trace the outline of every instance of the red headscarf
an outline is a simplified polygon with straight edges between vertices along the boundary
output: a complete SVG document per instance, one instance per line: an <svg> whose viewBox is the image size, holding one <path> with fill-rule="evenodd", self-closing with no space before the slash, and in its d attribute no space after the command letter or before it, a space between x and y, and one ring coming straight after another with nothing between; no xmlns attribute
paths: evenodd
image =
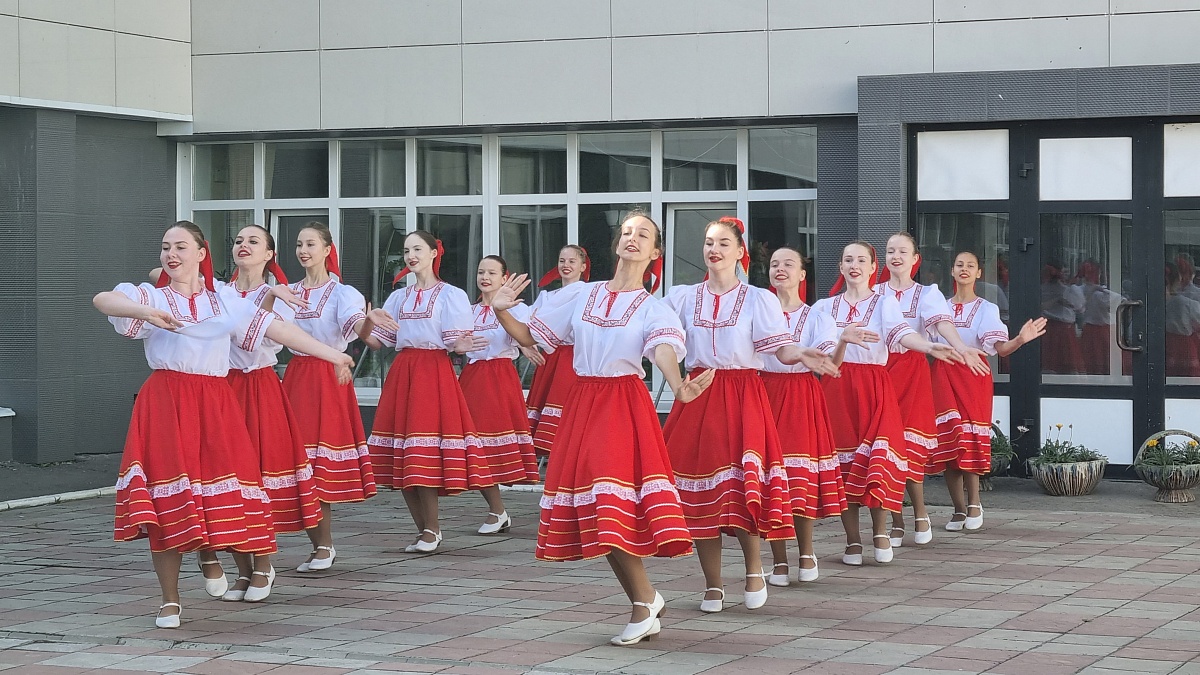
<svg viewBox="0 0 1200 675"><path fill-rule="evenodd" d="M539 288L544 288L555 281L562 279L557 265L556 265L544 274L538 284ZM581 246L577 247L583 252L584 258L584 268L580 278L586 282L590 280L591 261L586 249Z"/></svg>
<svg viewBox="0 0 1200 675"><path fill-rule="evenodd" d="M435 248L436 252L436 256L432 264L434 275L440 279L440 269L442 260L444 256L444 248L441 240L437 238ZM406 265L393 279L393 286L399 283L402 278L410 272L410 268Z"/></svg>
<svg viewBox="0 0 1200 675"><path fill-rule="evenodd" d="M661 284L663 272L663 257L662 256L652 261L643 276L643 283L647 283L653 280L651 293L657 292Z"/></svg>
<svg viewBox="0 0 1200 675"><path fill-rule="evenodd" d="M200 272L207 290L215 293L214 280L214 276L211 253L208 242L204 240L202 247L206 254L204 258L200 263ZM170 282L170 278L165 269L163 269L160 274L155 286L161 288L167 286Z"/></svg>
<svg viewBox="0 0 1200 675"><path fill-rule="evenodd" d="M838 295L845 287L844 275L840 275L831 289L830 293L830 297ZM873 288L876 284L875 274L872 273L868 281L868 286ZM874 247L871 246L872 257L876 259L875 265L878 269L877 256Z"/></svg>

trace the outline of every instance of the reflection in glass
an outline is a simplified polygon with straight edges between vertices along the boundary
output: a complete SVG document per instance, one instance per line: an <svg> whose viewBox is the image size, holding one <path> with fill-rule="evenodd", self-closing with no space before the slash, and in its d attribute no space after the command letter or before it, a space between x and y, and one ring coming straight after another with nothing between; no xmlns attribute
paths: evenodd
<svg viewBox="0 0 1200 675"><path fill-rule="evenodd" d="M666 131L662 133L664 158L663 163L664 176L663 189L667 191L696 190L736 190L736 131L730 130Z"/></svg>
<svg viewBox="0 0 1200 675"><path fill-rule="evenodd" d="M371 141L342 141L340 151L341 197L399 197L405 195L405 140L375 140Z"/></svg>
<svg viewBox="0 0 1200 675"><path fill-rule="evenodd" d="M429 231L443 243L444 255L439 274L443 280L466 291L471 298L476 297L475 282L476 269L482 256L482 206L462 207L423 207L418 209L418 229Z"/></svg>
<svg viewBox="0 0 1200 675"><path fill-rule="evenodd" d="M1166 228L1166 259L1164 267L1165 286L1167 295L1165 309L1166 373L1168 378L1200 378L1200 284L1200 275L1196 268L1196 261L1200 255L1200 211L1168 211L1164 213Z"/></svg>
<svg viewBox="0 0 1200 675"><path fill-rule="evenodd" d="M592 262L591 281L610 280L615 269L616 258L613 252L613 244L622 218L633 209L649 210L649 204L579 204L579 244L586 249Z"/></svg>
<svg viewBox="0 0 1200 675"><path fill-rule="evenodd" d="M545 272L557 265L559 251L567 242L567 214L565 205L541 205L537 206L500 206L500 255L505 259L512 274L528 273L532 282L522 295L527 303L532 303L536 293L537 282Z"/></svg>
<svg viewBox="0 0 1200 675"><path fill-rule="evenodd" d="M707 272L703 251L705 236L708 224L724 216L732 216L736 208L732 205L715 208L673 208L673 219L669 226L673 228L673 237L668 237L671 247L668 253L671 264L667 274L668 284L664 285L664 290L669 290L671 286L696 284L702 281Z"/></svg>
<svg viewBox="0 0 1200 675"><path fill-rule="evenodd" d="M216 280L228 280L235 268L231 255L234 238L241 229L253 223L253 210L235 210L233 211L193 211L193 222L200 227L209 243Z"/></svg>
<svg viewBox="0 0 1200 675"><path fill-rule="evenodd" d="M816 255L816 238L815 201L782 201L778 202L750 202L747 226L749 233L751 262L749 276L749 283L764 288L770 288L769 275L770 255L781 246L788 246L799 251L805 260L808 297L804 300L810 304L817 299L817 278L812 258Z"/></svg>
<svg viewBox="0 0 1200 675"><path fill-rule="evenodd" d="M193 168L194 200L203 200L250 199L254 197L253 144L249 143L234 144L200 145L193 146Z"/></svg>
<svg viewBox="0 0 1200 675"><path fill-rule="evenodd" d="M482 136L455 138L417 139L417 155L418 169L417 184L418 194L424 196L453 195L482 195Z"/></svg>
<svg viewBox="0 0 1200 675"><path fill-rule="evenodd" d="M265 194L268 199L303 198L323 198L328 196L328 143L323 141L310 142L282 142L265 144Z"/></svg>
<svg viewBox="0 0 1200 675"><path fill-rule="evenodd" d="M534 136L522 136L500 137L500 194L557 194L566 192L566 135Z"/></svg>
<svg viewBox="0 0 1200 675"><path fill-rule="evenodd" d="M773 129L755 128L749 129L749 189L816 189L817 167L816 127L795 127Z"/></svg>
<svg viewBox="0 0 1200 675"><path fill-rule="evenodd" d="M360 290L372 306L381 308L392 289L392 278L403 264L402 253L405 230L405 214L403 209L342 209L341 214L341 240L339 247L344 282ZM383 349L378 351L364 350L355 369L355 387L380 387L395 354L393 349Z"/></svg>
<svg viewBox="0 0 1200 675"><path fill-rule="evenodd" d="M584 193L613 192L642 192L650 190L650 166L651 144L649 132L615 132L611 133L582 133L578 136L579 150L580 191Z"/></svg>

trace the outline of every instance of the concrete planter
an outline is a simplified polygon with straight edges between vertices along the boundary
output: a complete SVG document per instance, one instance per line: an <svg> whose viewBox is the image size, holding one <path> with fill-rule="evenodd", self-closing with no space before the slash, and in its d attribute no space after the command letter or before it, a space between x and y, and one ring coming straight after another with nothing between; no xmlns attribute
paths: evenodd
<svg viewBox="0 0 1200 675"><path fill-rule="evenodd" d="M1077 496L1091 494L1101 479L1108 460L1100 460L1057 464L1053 463L1038 464L1031 462L1029 466L1033 478L1046 493L1053 496Z"/></svg>
<svg viewBox="0 0 1200 675"><path fill-rule="evenodd" d="M1135 466L1135 471L1142 480L1158 490L1155 496L1155 501L1165 503L1190 503L1197 499L1190 490L1200 484L1200 463L1191 465L1147 466Z"/></svg>

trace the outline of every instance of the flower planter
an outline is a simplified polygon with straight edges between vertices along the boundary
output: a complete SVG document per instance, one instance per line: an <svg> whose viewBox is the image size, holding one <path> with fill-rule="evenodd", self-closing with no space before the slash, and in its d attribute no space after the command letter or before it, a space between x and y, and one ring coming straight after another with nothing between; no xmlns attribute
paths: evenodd
<svg viewBox="0 0 1200 675"><path fill-rule="evenodd" d="M1004 455L999 455L993 454L991 458L991 464L989 472L981 477L980 484L980 491L989 491L993 490L992 477L1005 474L1011 465L1011 457Z"/></svg>
<svg viewBox="0 0 1200 675"><path fill-rule="evenodd" d="M1200 464L1144 464L1139 462L1149 447L1165 441L1168 436L1183 436L1195 441L1200 441L1198 435L1182 430L1166 430L1150 436L1139 449L1135 457L1134 470L1143 481L1157 489L1155 501L1163 503L1189 503L1197 500L1191 490L1200 484Z"/></svg>
<svg viewBox="0 0 1200 675"><path fill-rule="evenodd" d="M1100 460L1066 463L1030 463L1030 471L1033 478L1047 494L1055 496L1077 496L1091 494L1101 479L1108 460Z"/></svg>

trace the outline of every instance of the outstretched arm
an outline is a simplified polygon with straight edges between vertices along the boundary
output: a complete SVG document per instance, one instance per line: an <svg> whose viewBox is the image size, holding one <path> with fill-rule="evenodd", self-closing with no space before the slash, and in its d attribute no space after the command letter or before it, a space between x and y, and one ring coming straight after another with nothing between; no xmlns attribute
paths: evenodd
<svg viewBox="0 0 1200 675"><path fill-rule="evenodd" d="M291 349L305 353L329 362L334 365L337 371L338 383L343 386L352 379L353 358L315 339L298 326L282 321L272 321L266 331L266 337Z"/></svg>
<svg viewBox="0 0 1200 675"><path fill-rule="evenodd" d="M135 302L119 291L107 291L96 294L93 299L94 306L102 313L109 317L124 318L145 321L159 328L170 330L180 328L184 325L174 318L171 313Z"/></svg>
<svg viewBox="0 0 1200 675"><path fill-rule="evenodd" d="M663 374L677 401L684 403L692 402L705 391L711 384L715 376L715 370L711 369L704 371L695 378L681 376L679 370L679 362L674 348L668 344L660 344L655 347L654 354L654 360L656 365Z"/></svg>
<svg viewBox="0 0 1200 675"><path fill-rule="evenodd" d="M951 321L943 320L936 324L937 331L950 346L964 356L965 363L975 375L986 375L991 371L986 361L987 354L980 350L969 347L962 341L961 337Z"/></svg>
<svg viewBox="0 0 1200 675"><path fill-rule="evenodd" d="M1028 320L1022 327L1017 336L1010 340L996 345L997 354L1001 356L1008 356L1014 352L1023 345L1036 339L1044 334L1046 329L1047 321L1044 317L1038 317L1040 318Z"/></svg>
<svg viewBox="0 0 1200 675"><path fill-rule="evenodd" d="M527 273L509 277L496 293L492 300L492 308L505 331L517 341L520 346L528 348L536 348L536 342L526 324L520 321L506 310L523 303L519 295L530 283Z"/></svg>
<svg viewBox="0 0 1200 675"><path fill-rule="evenodd" d="M900 342L905 348L927 354L945 362L960 363L965 363L965 357L949 345L930 342L913 331L900 338Z"/></svg>

